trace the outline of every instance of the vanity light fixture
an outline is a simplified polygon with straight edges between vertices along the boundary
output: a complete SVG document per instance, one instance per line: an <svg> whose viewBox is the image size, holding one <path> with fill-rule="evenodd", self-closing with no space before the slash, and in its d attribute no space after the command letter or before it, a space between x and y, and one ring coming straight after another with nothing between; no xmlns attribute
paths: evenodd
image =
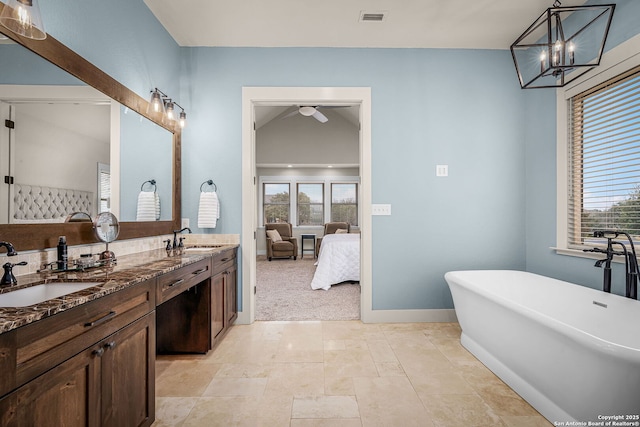
<svg viewBox="0 0 640 427"><path fill-rule="evenodd" d="M5 5L0 16L0 23L11 31L24 37L36 40L44 40L47 35L43 23L39 8L36 0L8 0Z"/></svg>
<svg viewBox="0 0 640 427"><path fill-rule="evenodd" d="M173 123L175 120L174 108L174 104L170 98L166 100L165 101L165 107L166 119L170 122L168 123Z"/></svg>
<svg viewBox="0 0 640 427"><path fill-rule="evenodd" d="M162 113L164 116L164 104L163 97L166 97L166 95L158 89L156 88L151 92L151 96L147 110L147 114L158 113Z"/></svg>
<svg viewBox="0 0 640 427"><path fill-rule="evenodd" d="M147 109L147 114L162 114L162 122L172 124L178 119L178 124L180 128L184 128L186 124L186 113L183 107L182 107L163 92L157 88L151 91L151 97ZM176 115L175 107L182 109L177 118Z"/></svg>
<svg viewBox="0 0 640 427"><path fill-rule="evenodd" d="M552 7L548 8L510 47L520 84L522 89L562 87L599 65L603 52L616 4L605 4L562 7L560 0L555 0Z"/></svg>
<svg viewBox="0 0 640 427"><path fill-rule="evenodd" d="M178 121L180 128L184 128L186 124L186 113L185 111L179 104L175 103L173 104L181 109L181 111L179 114L179 121Z"/></svg>

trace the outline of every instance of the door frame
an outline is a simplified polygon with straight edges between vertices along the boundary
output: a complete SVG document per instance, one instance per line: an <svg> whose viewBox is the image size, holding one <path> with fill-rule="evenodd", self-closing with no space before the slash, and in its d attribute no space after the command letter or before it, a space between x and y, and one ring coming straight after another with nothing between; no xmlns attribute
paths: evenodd
<svg viewBox="0 0 640 427"><path fill-rule="evenodd" d="M255 106L285 106L305 104L342 105L358 105L360 120L359 145L360 167L360 213L359 218L361 234L360 272L361 298L361 321L372 322L372 245L371 194L371 87L242 87L242 213L241 258L242 280L241 293L242 309L238 314L237 324L252 324L255 319L256 254L257 218L257 179L255 155Z"/></svg>

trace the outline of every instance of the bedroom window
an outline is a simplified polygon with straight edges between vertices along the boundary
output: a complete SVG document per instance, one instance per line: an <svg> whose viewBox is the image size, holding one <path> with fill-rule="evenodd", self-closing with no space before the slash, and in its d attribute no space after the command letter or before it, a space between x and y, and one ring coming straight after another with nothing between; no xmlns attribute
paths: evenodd
<svg viewBox="0 0 640 427"><path fill-rule="evenodd" d="M593 245L588 240L593 234L593 229L620 229L639 239L640 233L640 66L631 70L569 99L568 204L568 224L567 235L569 247L578 248L583 245Z"/></svg>
<svg viewBox="0 0 640 427"><path fill-rule="evenodd" d="M289 223L290 201L290 190L289 183L264 183L263 193L264 195L264 203L263 207L264 215L264 223Z"/></svg>
<svg viewBox="0 0 640 427"><path fill-rule="evenodd" d="M298 226L303 226L324 225L324 202L324 185L320 183L299 183L297 186L297 206Z"/></svg>
<svg viewBox="0 0 640 427"><path fill-rule="evenodd" d="M352 226L358 226L358 212L357 208L358 204L357 197L357 183L331 183L331 222L347 222Z"/></svg>

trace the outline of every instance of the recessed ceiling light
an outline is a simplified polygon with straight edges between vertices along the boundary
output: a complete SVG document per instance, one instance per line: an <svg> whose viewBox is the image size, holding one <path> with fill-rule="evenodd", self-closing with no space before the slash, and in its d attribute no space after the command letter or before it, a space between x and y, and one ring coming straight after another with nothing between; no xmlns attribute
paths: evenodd
<svg viewBox="0 0 640 427"><path fill-rule="evenodd" d="M290 165L287 165L288 168L292 168L294 166Z"/></svg>
<svg viewBox="0 0 640 427"><path fill-rule="evenodd" d="M332 165L328 165L328 168L332 168L333 166Z"/></svg>

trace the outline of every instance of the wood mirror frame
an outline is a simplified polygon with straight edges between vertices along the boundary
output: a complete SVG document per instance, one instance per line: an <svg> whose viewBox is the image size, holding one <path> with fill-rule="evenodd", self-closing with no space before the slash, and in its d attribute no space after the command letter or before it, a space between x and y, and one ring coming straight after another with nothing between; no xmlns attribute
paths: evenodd
<svg viewBox="0 0 640 427"><path fill-rule="evenodd" d="M138 222L121 222L119 240L171 234L173 230L180 228L181 204L181 131L161 123L161 117L147 114L148 101L135 93L117 81L57 40L49 35L45 40L38 41L24 38L0 26L0 31L9 38L118 102L171 132L173 136L173 158L172 221ZM28 250L39 250L55 247L60 235L65 235L70 245L97 243L92 223L70 223L40 224L20 224L0 225L0 240L11 242L18 252ZM0 3L0 13L5 6Z"/></svg>

